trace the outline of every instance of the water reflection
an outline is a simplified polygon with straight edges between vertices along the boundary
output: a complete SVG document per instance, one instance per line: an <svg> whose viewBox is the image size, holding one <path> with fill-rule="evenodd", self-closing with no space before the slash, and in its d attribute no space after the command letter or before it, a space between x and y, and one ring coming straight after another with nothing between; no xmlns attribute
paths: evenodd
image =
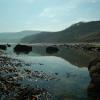
<svg viewBox="0 0 100 100"><path fill-rule="evenodd" d="M38 85L39 87L44 88L50 92L54 97L54 100L68 100L66 99L71 100L69 99L74 100L87 100L87 87L89 83L90 77L89 79L88 69L86 68L79 68L71 64L63 59L59 58L60 57L49 56L41 57L43 56L38 57L26 56L19 56L15 57L17 58L24 61L28 63L31 63L31 66L26 67L39 72L44 72L48 74L49 75L55 76L57 80L54 80L48 81L36 79L38 80L35 83L34 81L34 85ZM29 80L28 80L28 85L29 83L32 84L33 82Z"/></svg>
<svg viewBox="0 0 100 100"><path fill-rule="evenodd" d="M92 59L93 59L99 56L100 54L100 53L95 52L85 51L81 49L76 48L72 48L65 46L56 46L58 50L57 51L59 52L53 53L47 53L47 50L48 46L47 45L43 45L39 46L38 45L34 45L33 47L32 45L32 51L30 51L28 55L35 56L41 55L42 56L55 56L63 58L66 60L79 67L87 67L89 63L91 60ZM7 48L6 52L9 54L14 54L13 50L16 46L16 44L11 44L11 47ZM19 52L19 54L26 53L24 52Z"/></svg>
<svg viewBox="0 0 100 100"><path fill-rule="evenodd" d="M97 87L100 87L100 85L98 85L94 83L94 79L91 80L90 85L89 82L91 75L91 70L95 72L95 70L92 66L89 70L89 72L87 68L83 68L85 67L87 67L91 59L92 59L98 56L98 54L97 53L89 52L85 52L82 50L81 49L69 48L65 46L60 46L56 47L60 50L57 53L51 54L46 53L46 50L47 46L33 46L32 48L32 52L26 55L22 55L22 54L18 56L15 55L16 58L23 60L28 63L31 63L31 65L27 67L33 70L45 72L50 75L56 75L56 77L60 80L54 81L45 82L44 80L38 80L37 79L36 84L34 83L34 85L36 85L38 84L39 87L43 87L47 89L50 93L54 94L56 99L53 100L71 100L99 100L100 98L100 89ZM14 52L10 51L13 49L9 48L7 52L10 54L12 53L14 56ZM28 83L32 84L33 82L28 80ZM97 74L95 75L94 73L94 75L92 78L97 76ZM65 59L57 58L60 57L64 58ZM89 73L90 71L90 78L88 73ZM14 45L11 47L15 47L15 45ZM54 57L54 56L58 56L59 57ZM92 65L93 66L97 64ZM99 76L98 80L100 78ZM82 68L80 68L81 66ZM88 90L87 88L88 86ZM87 96L88 94L88 98Z"/></svg>
<svg viewBox="0 0 100 100"><path fill-rule="evenodd" d="M90 52L75 48L71 48L66 46L57 46L57 47L59 50L57 53L51 54L46 53L46 50L47 46L33 46L33 52L37 53L38 54L42 54L40 55L47 56L45 55L52 56L50 55L61 57L75 65L79 67L87 67L90 61L95 58L99 56L100 54L96 53L97 52L93 53L95 52Z"/></svg>

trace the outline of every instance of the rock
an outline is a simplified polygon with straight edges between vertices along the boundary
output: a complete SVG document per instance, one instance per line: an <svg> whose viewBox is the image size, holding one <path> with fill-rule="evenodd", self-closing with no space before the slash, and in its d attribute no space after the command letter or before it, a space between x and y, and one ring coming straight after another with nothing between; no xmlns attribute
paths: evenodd
<svg viewBox="0 0 100 100"><path fill-rule="evenodd" d="M7 49L6 45L0 45L0 49L5 50Z"/></svg>
<svg viewBox="0 0 100 100"><path fill-rule="evenodd" d="M60 50L55 46L50 46L46 48L46 53L51 54L56 53Z"/></svg>
<svg viewBox="0 0 100 100"><path fill-rule="evenodd" d="M15 46L14 51L15 52L18 54L21 53L26 53L26 54L32 51L32 47L31 46L23 45L19 45L19 44Z"/></svg>
<svg viewBox="0 0 100 100"><path fill-rule="evenodd" d="M9 47L11 47L11 45L9 44L6 45Z"/></svg>
<svg viewBox="0 0 100 100"><path fill-rule="evenodd" d="M88 67L89 72L91 79L91 81L88 87L87 92L88 92L89 100L100 100L100 58L97 58L92 61L90 63Z"/></svg>
<svg viewBox="0 0 100 100"><path fill-rule="evenodd" d="M55 73L55 75L58 75L58 73Z"/></svg>
<svg viewBox="0 0 100 100"><path fill-rule="evenodd" d="M95 84L100 84L100 58L97 58L91 62L88 67L88 68L90 75L91 79L94 83Z"/></svg>
<svg viewBox="0 0 100 100"><path fill-rule="evenodd" d="M38 78L46 80L45 79L51 80L49 79L53 78L47 74L43 72L38 71L34 71L28 68L25 68L26 65L27 67L27 63L24 62L20 60L11 58L4 55L5 56L0 56L0 100L38 100L36 99L43 100L48 100L45 98L49 98L50 97L49 93L50 94L46 89L38 86L39 85L34 86L29 83L30 84L25 84L25 82L23 81L25 81L29 82L29 78L30 78L32 82L33 80L33 85L36 80L37 83L38 79Z"/></svg>
<svg viewBox="0 0 100 100"><path fill-rule="evenodd" d="M87 91L89 100L100 100L100 88L97 87L99 86L97 86L91 81L88 87Z"/></svg>
<svg viewBox="0 0 100 100"><path fill-rule="evenodd" d="M38 99L34 96L32 96L32 100L36 100Z"/></svg>
<svg viewBox="0 0 100 100"><path fill-rule="evenodd" d="M2 50L0 50L0 55L4 54L4 51Z"/></svg>

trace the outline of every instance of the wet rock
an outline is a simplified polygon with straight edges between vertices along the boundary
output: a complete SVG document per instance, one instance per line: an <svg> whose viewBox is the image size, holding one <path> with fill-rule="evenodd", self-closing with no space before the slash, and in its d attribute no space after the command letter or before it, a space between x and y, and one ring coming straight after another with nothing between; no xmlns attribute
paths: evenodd
<svg viewBox="0 0 100 100"><path fill-rule="evenodd" d="M0 49L5 50L7 49L6 45L0 45Z"/></svg>
<svg viewBox="0 0 100 100"><path fill-rule="evenodd" d="M6 45L9 47L11 47L11 45L9 44Z"/></svg>
<svg viewBox="0 0 100 100"><path fill-rule="evenodd" d="M51 54L56 53L60 50L55 46L50 46L46 48L46 53Z"/></svg>
<svg viewBox="0 0 100 100"><path fill-rule="evenodd" d="M100 58L97 58L92 61L90 63L88 67L89 72L91 79L91 81L88 87L88 90L87 88L89 98L92 98L90 100L100 100ZM94 98L95 99L93 99L93 98Z"/></svg>
<svg viewBox="0 0 100 100"><path fill-rule="evenodd" d="M88 96L89 100L100 100L100 88L97 86L91 81L87 89Z"/></svg>
<svg viewBox="0 0 100 100"><path fill-rule="evenodd" d="M21 87L19 90L18 97L17 95L17 100L37 100L39 99L37 99L40 95L41 97L41 99L38 100L41 100L42 100L42 96L42 95L47 94L47 90L46 92L43 88L36 88L24 87L25 88Z"/></svg>
<svg viewBox="0 0 100 100"><path fill-rule="evenodd" d="M16 59L9 58L6 56L0 56L0 100L48 100L49 96L49 94L46 89L42 88L40 88L37 84L36 88L35 86L33 86L36 79L36 83L37 82L39 77L39 79L48 80L52 80L56 79L54 77L47 74L42 71L43 72L39 71L35 71L28 68L26 68L24 67L28 65L26 63ZM32 86L29 82L28 85L23 82L25 81L29 81L27 80L31 79L33 83L33 84Z"/></svg>
<svg viewBox="0 0 100 100"><path fill-rule="evenodd" d="M100 82L100 58L96 58L96 59L92 61L89 65L88 69L90 74L90 76L92 80L95 84L99 84Z"/></svg>
<svg viewBox="0 0 100 100"><path fill-rule="evenodd" d="M32 70L31 76L36 78L43 79L47 81L52 80L57 80L57 78L47 74L45 72L33 71Z"/></svg>
<svg viewBox="0 0 100 100"><path fill-rule="evenodd" d="M36 100L38 99L34 96L32 96L32 100Z"/></svg>
<svg viewBox="0 0 100 100"><path fill-rule="evenodd" d="M0 50L0 55L4 54L4 51L2 50Z"/></svg>
<svg viewBox="0 0 100 100"><path fill-rule="evenodd" d="M55 73L55 75L58 75L58 73Z"/></svg>
<svg viewBox="0 0 100 100"><path fill-rule="evenodd" d="M32 51L32 47L31 46L23 45L18 44L18 45L15 46L14 51L15 52L18 54L21 53L26 53L27 54Z"/></svg>

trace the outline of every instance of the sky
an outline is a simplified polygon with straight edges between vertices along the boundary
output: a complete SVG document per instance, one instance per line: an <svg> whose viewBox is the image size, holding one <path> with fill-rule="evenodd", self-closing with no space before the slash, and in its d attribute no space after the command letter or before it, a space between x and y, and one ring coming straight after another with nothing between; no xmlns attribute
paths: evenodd
<svg viewBox="0 0 100 100"><path fill-rule="evenodd" d="M13 32L27 30L33 30L50 31L59 31L64 29L75 23L82 21L91 21L100 20L100 0L0 0L0 32Z"/></svg>

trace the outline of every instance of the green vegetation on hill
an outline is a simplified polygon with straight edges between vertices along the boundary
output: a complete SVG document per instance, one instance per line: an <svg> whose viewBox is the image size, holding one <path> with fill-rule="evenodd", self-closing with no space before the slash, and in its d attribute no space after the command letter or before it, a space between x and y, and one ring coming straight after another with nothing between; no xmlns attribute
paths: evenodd
<svg viewBox="0 0 100 100"><path fill-rule="evenodd" d="M46 43L44 42L49 43L58 43L73 42L100 42L100 21L92 21L90 22L81 22L74 24L68 28L64 30L57 32L40 32L42 33L27 36L22 39L21 42L26 43Z"/></svg>

